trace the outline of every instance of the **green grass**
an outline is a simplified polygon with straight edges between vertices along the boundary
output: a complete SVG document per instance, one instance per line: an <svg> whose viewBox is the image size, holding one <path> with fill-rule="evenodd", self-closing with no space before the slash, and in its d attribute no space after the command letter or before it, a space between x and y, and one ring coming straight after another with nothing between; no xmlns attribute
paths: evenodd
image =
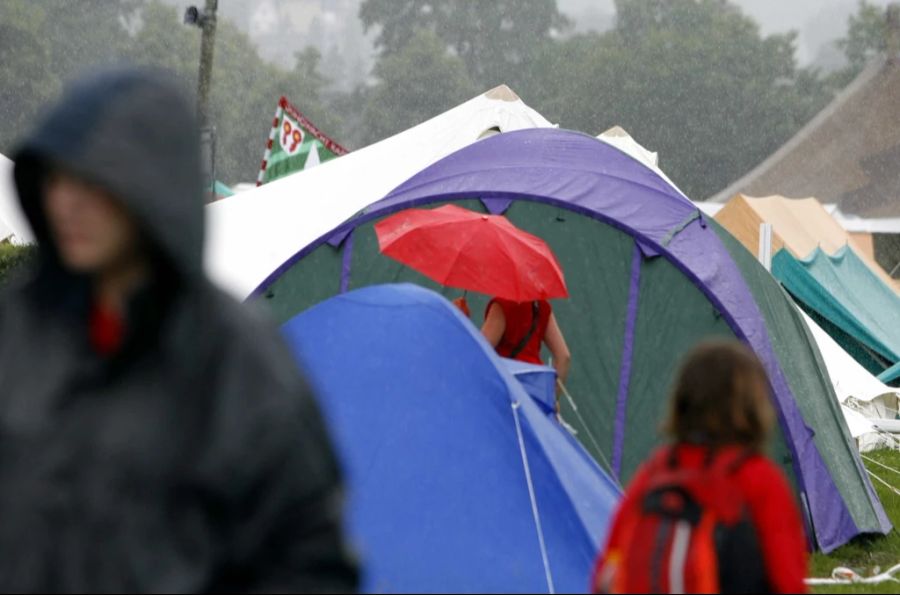
<svg viewBox="0 0 900 595"><path fill-rule="evenodd" d="M867 536L859 538L827 555L819 553L814 554L810 561L812 576L821 578L830 577L833 568L840 566L851 568L863 577L873 575L877 566L881 573L900 562L900 497L876 480L871 480L895 529L886 536L871 537ZM821 586L814 589L814 593L900 593L900 583L886 582L878 585L859 585ZM896 469L900 470L900 452L892 450L882 450L865 454L870 458ZM892 485L900 487L900 475L864 460L868 469Z"/></svg>

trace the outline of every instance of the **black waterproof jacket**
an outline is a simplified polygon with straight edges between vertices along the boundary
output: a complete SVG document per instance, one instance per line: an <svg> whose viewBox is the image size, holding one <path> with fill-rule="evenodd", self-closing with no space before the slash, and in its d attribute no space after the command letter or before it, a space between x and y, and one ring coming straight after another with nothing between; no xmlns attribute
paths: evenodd
<svg viewBox="0 0 900 595"><path fill-rule="evenodd" d="M39 240L39 263L30 278L8 288L0 300L0 591L58 592L349 591L356 588L357 569L345 549L341 531L341 483L333 451L317 406L273 327L211 285L202 272L203 212L196 127L190 105L166 77L152 72L121 70L104 72L76 84L16 153L15 178L22 204ZM114 356L100 356L90 347L88 326L91 298L89 281L62 269L47 228L40 197L43 179L50 166L64 168L113 192L134 216L155 259L153 282L130 301L123 346Z"/></svg>

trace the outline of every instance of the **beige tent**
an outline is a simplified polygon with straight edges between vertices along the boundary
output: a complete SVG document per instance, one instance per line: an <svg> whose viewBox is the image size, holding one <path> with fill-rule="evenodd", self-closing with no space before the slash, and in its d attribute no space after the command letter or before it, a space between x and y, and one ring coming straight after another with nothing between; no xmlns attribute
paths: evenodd
<svg viewBox="0 0 900 595"><path fill-rule="evenodd" d="M848 243L866 264L888 285L900 293L897 285L875 261L866 245L861 246L827 211L816 198L792 199L777 195L757 199L738 193L715 215L715 219L737 238L746 248L756 255L759 248L759 229L761 223L769 223L773 226L772 254L785 247L796 257L805 258L818 247L831 255Z"/></svg>
<svg viewBox="0 0 900 595"><path fill-rule="evenodd" d="M850 236L859 250L861 254L865 254L869 258L875 261L875 250L874 239L872 233L866 232L849 232Z"/></svg>

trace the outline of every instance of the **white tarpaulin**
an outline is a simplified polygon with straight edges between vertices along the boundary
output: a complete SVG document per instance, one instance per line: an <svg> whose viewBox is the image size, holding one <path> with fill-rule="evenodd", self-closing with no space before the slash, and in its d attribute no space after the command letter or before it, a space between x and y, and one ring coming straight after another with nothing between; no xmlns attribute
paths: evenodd
<svg viewBox="0 0 900 595"><path fill-rule="evenodd" d="M865 438L867 434L872 434L876 432L874 425L861 413L842 404L841 409L844 415L851 436L855 439Z"/></svg>
<svg viewBox="0 0 900 595"><path fill-rule="evenodd" d="M33 235L25 217L21 210L13 179L13 161L0 154L0 241L7 240L17 244L34 243Z"/></svg>
<svg viewBox="0 0 900 595"><path fill-rule="evenodd" d="M391 190L429 165L489 134L493 129L502 132L538 127L552 127L551 123L525 104L508 87L500 86L434 118L389 138L316 167L272 182L255 189L207 205L206 267L211 278L240 299L244 299L280 266L306 246L383 197Z"/></svg>
<svg viewBox="0 0 900 595"><path fill-rule="evenodd" d="M850 431L859 441L860 451L867 451L882 446L892 446L890 440L880 437L872 426L872 421L881 420L894 420L898 407L898 390L883 384L840 347L823 329L801 310L807 324L819 349L838 399L841 402ZM868 421L870 429L866 430L859 418ZM858 412L859 416L849 416L847 411Z"/></svg>

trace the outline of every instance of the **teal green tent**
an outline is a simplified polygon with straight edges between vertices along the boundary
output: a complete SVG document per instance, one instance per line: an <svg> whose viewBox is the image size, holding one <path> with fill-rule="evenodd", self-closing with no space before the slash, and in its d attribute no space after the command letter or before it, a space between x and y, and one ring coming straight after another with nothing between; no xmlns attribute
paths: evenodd
<svg viewBox="0 0 900 595"><path fill-rule="evenodd" d="M818 248L805 258L797 259L783 248L773 257L772 272L801 305L818 321L823 321L826 328L842 346L873 373L877 375L900 361L900 297L880 279L852 249L846 246L830 256ZM885 382L895 380L900 374L891 372L878 377Z"/></svg>
<svg viewBox="0 0 900 595"><path fill-rule="evenodd" d="M217 180L216 180L213 186L213 190L216 195L222 197L229 197L235 194L227 185Z"/></svg>
<svg viewBox="0 0 900 595"><path fill-rule="evenodd" d="M766 366L780 423L769 448L795 486L817 545L827 552L861 533L887 533L891 526L861 464L819 354L800 315L783 289L733 237L699 212L692 203L654 171L610 145L586 135L555 129L535 129L501 134L474 144L423 170L384 198L300 251L270 275L253 294L268 303L280 323L338 293L379 283L410 281L455 297L460 291L444 289L379 252L373 225L388 215L409 207L429 207L450 202L481 212L504 213L516 225L544 239L552 247L565 272L571 299L554 301L553 307L574 356L568 386L574 400L563 404L563 414L594 458L625 483L661 439L658 429L665 413L669 387L681 357L699 340L712 336L738 338L751 346ZM470 295L474 321L480 324L486 297ZM392 357L386 351L372 357Z"/></svg>

